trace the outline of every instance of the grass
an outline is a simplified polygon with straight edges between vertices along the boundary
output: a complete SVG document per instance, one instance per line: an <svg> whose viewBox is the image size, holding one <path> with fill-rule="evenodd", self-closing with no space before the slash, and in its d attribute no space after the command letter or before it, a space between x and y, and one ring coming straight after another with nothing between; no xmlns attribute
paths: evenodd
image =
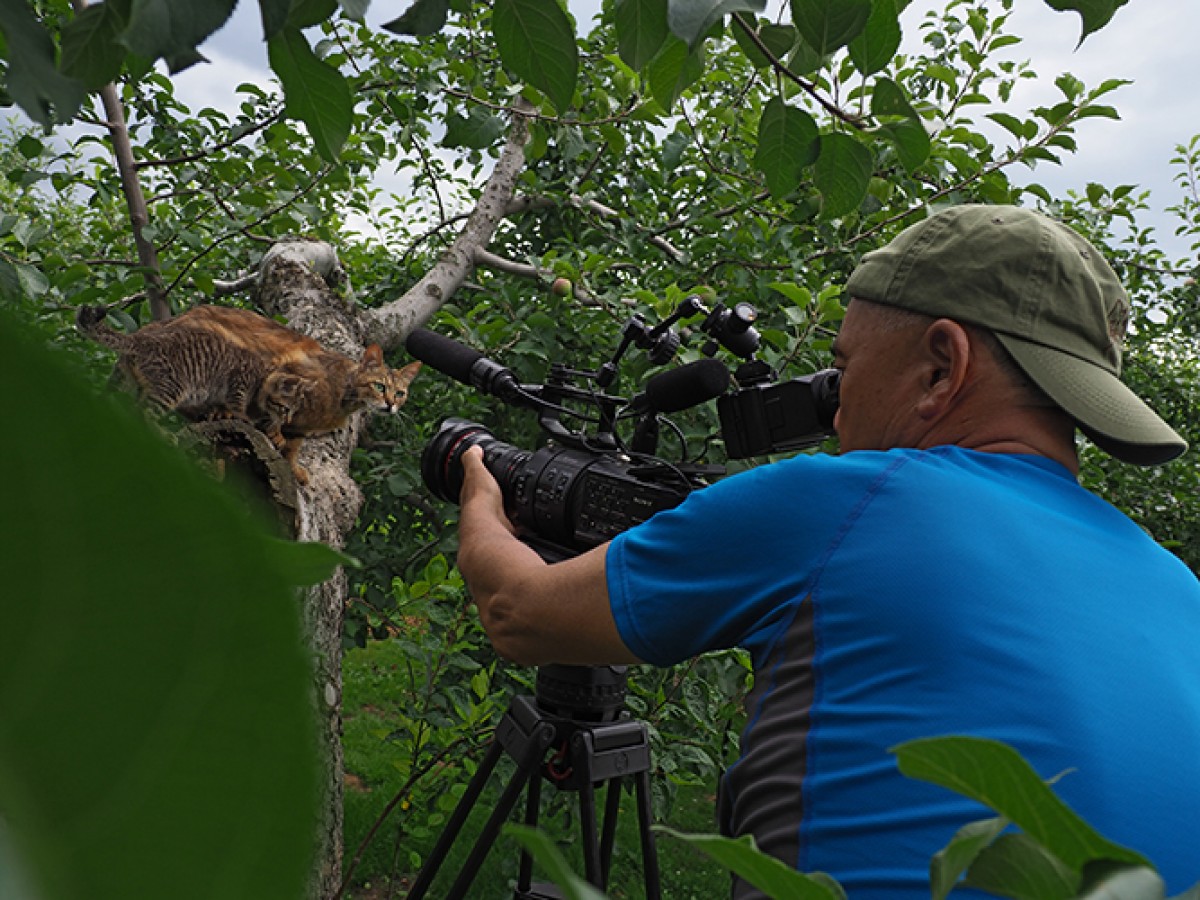
<svg viewBox="0 0 1200 900"><path fill-rule="evenodd" d="M404 896L423 858L427 855L473 771L460 753L452 754L411 785L408 759L414 712L406 707L411 675L403 649L395 642L380 642L346 652L344 667L344 745L347 777L344 802L346 867L355 866L348 897L365 900ZM703 900L728 893L728 872L691 847L662 834L657 836L662 895L677 900ZM608 896L616 900L633 900L644 896L639 829L633 792L628 790L622 794ZM583 874L577 795L544 786L538 823L556 842L577 873ZM456 842L428 897L443 896L462 864L514 767L504 755ZM517 843L503 834L492 847L468 895L474 899L512 898L520 850ZM713 790L682 786L671 804L666 824L686 833L710 833L715 830ZM595 797L600 816L604 810L604 789ZM513 816L520 819L525 805L523 792ZM390 806L392 811L378 828L376 823ZM478 759L486 747L481 742L474 749Z"/></svg>

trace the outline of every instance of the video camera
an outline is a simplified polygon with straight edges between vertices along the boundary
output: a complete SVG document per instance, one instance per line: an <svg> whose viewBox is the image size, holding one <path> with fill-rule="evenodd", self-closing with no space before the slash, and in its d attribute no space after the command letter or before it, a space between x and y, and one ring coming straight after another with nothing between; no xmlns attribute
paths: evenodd
<svg viewBox="0 0 1200 900"><path fill-rule="evenodd" d="M758 314L749 303L708 310L698 296L690 296L661 324L651 328L639 313L627 320L615 355L596 370L581 371L554 362L544 384L522 384L510 370L457 341L425 329L414 330L405 344L409 354L452 378L514 406L535 410L548 442L537 450L524 450L500 441L483 425L456 417L446 418L421 455L421 473L426 486L437 498L457 503L462 484L461 454L474 444L483 447L485 464L502 488L508 514L523 531L522 539L550 562L574 556L679 503L690 493L725 473L725 468L686 460L686 445L674 464L655 455L664 416L716 399L727 457L737 459L804 448L831 435L840 373L832 369L780 383L765 362L757 358L761 339L753 324ZM708 336L701 359L649 377L643 391L628 399L607 393L618 375L620 361L632 345L645 351L653 366L671 362L682 343L675 323L704 314L699 330ZM712 356L721 348L744 360L733 373L734 391L728 366ZM562 422L564 416L575 417L594 427L572 430Z"/></svg>

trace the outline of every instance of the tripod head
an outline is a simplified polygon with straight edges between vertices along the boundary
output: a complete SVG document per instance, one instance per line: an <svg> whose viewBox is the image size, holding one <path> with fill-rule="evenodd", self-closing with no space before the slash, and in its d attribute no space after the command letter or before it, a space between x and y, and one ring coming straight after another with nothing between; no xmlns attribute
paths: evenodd
<svg viewBox="0 0 1200 900"><path fill-rule="evenodd" d="M604 723L617 721L622 717L627 686L627 666L591 666L547 665L539 668L536 676L534 700L537 708L547 715L568 720L591 723Z"/></svg>

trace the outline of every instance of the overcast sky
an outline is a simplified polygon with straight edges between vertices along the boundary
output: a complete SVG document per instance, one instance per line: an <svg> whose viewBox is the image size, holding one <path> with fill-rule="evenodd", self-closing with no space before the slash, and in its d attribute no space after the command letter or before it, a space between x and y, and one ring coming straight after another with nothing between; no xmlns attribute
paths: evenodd
<svg viewBox="0 0 1200 900"><path fill-rule="evenodd" d="M1200 3L1195 0L1129 0L1110 24L1077 47L1081 21L1076 13L1056 13L1042 0L1017 0L1010 30L1024 40L1005 52L1011 59L1030 60L1041 77L1022 86L1012 100L1014 111L1061 100L1053 80L1068 71L1092 87L1111 77L1134 82L1109 95L1109 103L1119 109L1122 120L1090 119L1077 126L1078 153L1066 157L1064 166L1042 165L1034 173L1012 169L1009 176L1020 183L1036 179L1057 194L1069 189L1083 190L1093 180L1111 187L1131 183L1152 190L1151 206L1159 211L1175 202L1178 194L1169 162L1176 148L1200 132ZM256 3L241 0L232 22L201 48L213 63L195 66L179 77L179 97L194 108L209 105L228 110L236 106L234 89L239 82L265 80L266 60ZM368 18L373 23L387 21L409 8L409 0L375 0ZM900 21L908 39L913 39L924 10L939 5L935 0L914 0ZM587 29L599 5L599 0L570 0L581 29ZM1170 226L1162 219L1158 234L1172 255L1183 255L1185 245L1170 238Z"/></svg>

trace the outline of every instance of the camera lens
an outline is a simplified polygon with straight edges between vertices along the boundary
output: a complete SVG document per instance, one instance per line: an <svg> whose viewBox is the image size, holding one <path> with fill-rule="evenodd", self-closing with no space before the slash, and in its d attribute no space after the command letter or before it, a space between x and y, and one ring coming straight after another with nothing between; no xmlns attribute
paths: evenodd
<svg viewBox="0 0 1200 900"><path fill-rule="evenodd" d="M483 448L485 465L498 482L507 502L512 503L512 474L531 454L498 440L483 425L460 418L452 417L443 421L438 432L426 446L421 456L421 471L423 480L431 492L441 500L458 503L463 480L462 455L469 447L479 445Z"/></svg>

